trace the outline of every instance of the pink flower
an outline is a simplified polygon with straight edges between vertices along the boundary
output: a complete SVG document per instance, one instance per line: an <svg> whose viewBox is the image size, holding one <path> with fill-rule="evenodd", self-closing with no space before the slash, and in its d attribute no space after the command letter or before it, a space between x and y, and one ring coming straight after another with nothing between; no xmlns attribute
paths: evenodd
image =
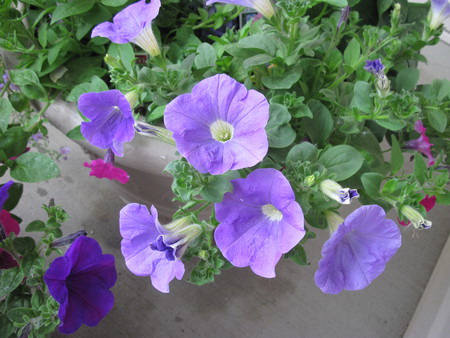
<svg viewBox="0 0 450 338"><path fill-rule="evenodd" d="M0 212L0 222L3 227L6 237L12 232L18 235L20 231L20 227L18 221L12 218L10 213L7 210L3 209ZM12 268L18 265L15 259L7 252L0 248L0 269L7 269Z"/></svg>
<svg viewBox="0 0 450 338"><path fill-rule="evenodd" d="M100 178L106 178L112 180L116 180L123 184L127 183L129 180L129 176L126 171L120 168L114 166L114 164L105 162L103 159L97 159L90 163L86 162L84 164L85 167L91 168L90 176L94 176Z"/></svg>
<svg viewBox="0 0 450 338"><path fill-rule="evenodd" d="M431 152L431 146L434 146L430 142L428 137L425 135L426 129L420 120L416 121L414 129L422 135L418 139L412 140L405 142L405 149L412 149L422 153L427 156L429 160L428 162L428 166L432 166L435 162L434 163L434 158Z"/></svg>

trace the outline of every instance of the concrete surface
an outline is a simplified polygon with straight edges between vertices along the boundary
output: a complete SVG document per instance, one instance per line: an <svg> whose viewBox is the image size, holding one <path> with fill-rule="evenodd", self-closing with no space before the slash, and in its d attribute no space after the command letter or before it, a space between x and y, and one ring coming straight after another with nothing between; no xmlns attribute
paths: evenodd
<svg viewBox="0 0 450 338"><path fill-rule="evenodd" d="M320 250L328 235L326 231L317 230L317 238L307 243L306 248L311 265L305 267L283 260L277 265L277 279L265 279L252 274L248 268L228 270L216 278L216 283L199 287L183 281L172 281L170 294L162 294L152 288L149 278L133 276L126 268L120 252L120 235L118 229L118 213L123 204L115 190L114 183L107 180L99 180L88 176L88 169L81 166L89 157L79 147L54 129L50 128L51 147L69 146L72 150L67 161L61 161L61 176L48 182L25 185L24 195L15 212L24 219L24 225L33 219L45 217L40 205L52 197L67 210L71 217L65 225L65 235L83 228L102 245L103 251L114 255L119 276L117 284L113 289L116 298L115 307L107 317L95 328L82 327L74 336L79 338L96 337L206 337L320 337L347 338L401 337L414 311L444 244L449 235L448 208L438 206L429 214L433 224L432 230L419 232L414 237L411 229L403 229L403 244L396 256L387 264L386 271L365 290L356 292L344 292L339 295L325 295L315 286L313 278L320 257ZM446 77L450 79L448 62L450 54L448 47L442 45L434 48L433 55L426 51L432 66L428 67L424 80L445 76L441 67L445 67ZM53 337L63 337L56 332ZM148 190L152 183L148 181Z"/></svg>

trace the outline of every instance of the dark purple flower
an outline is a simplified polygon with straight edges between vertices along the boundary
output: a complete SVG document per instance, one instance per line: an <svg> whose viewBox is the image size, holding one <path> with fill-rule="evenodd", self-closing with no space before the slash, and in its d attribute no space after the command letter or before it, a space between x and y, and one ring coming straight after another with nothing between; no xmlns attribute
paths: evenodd
<svg viewBox="0 0 450 338"><path fill-rule="evenodd" d="M225 74L220 74L204 79L192 88L192 93L180 95L167 105L164 114L164 121L167 128L172 132L179 152L201 173L221 174L225 172L253 166L262 160L268 151L268 141L265 129L269 116L269 105L265 97L260 93L254 90L247 90L244 86Z"/></svg>
<svg viewBox="0 0 450 338"><path fill-rule="evenodd" d="M11 186L15 183L11 180L7 182L0 187L0 211L3 207L3 206L9 197L9 193L8 192L11 187Z"/></svg>
<svg viewBox="0 0 450 338"><path fill-rule="evenodd" d="M67 251L64 256L56 258L51 264L44 276L44 280L52 296L60 305L58 316L61 321L59 332L69 334L75 332L82 324L93 326L97 325L114 306L114 295L109 289L114 286L117 279L117 275L114 263L114 256L102 253L101 247L95 239L82 236L76 239Z"/></svg>
<svg viewBox="0 0 450 338"><path fill-rule="evenodd" d="M183 262L180 259L190 242L200 234L201 230L199 225L190 223L188 218L184 218L176 220L164 226L159 223L157 211L152 205L150 214L146 206L134 203L125 206L120 213L120 232L123 238L121 245L121 250L128 268L133 274L140 276L150 276L152 284L159 292L169 293L169 284L175 277L180 280L183 276L185 271Z"/></svg>
<svg viewBox="0 0 450 338"><path fill-rule="evenodd" d="M426 135L426 129L419 119L415 124L415 130L421 135L418 139L406 141L404 145L406 149L412 149L422 153L428 157L428 166L431 166L435 164L434 158L431 152L431 146L434 146L430 142L428 137Z"/></svg>
<svg viewBox="0 0 450 338"><path fill-rule="evenodd" d="M82 122L81 127L81 132L88 141L95 146L104 149L110 148L116 156L123 156L123 144L132 140L134 136L134 120L131 107L124 95L118 90L107 90L109 91L86 93L81 95L78 102L78 109L88 118L92 120L89 122Z"/></svg>
<svg viewBox="0 0 450 338"><path fill-rule="evenodd" d="M205 5L211 5L215 3L223 3L241 6L252 8L254 9L268 18L272 17L275 13L275 10L271 1L269 0L208 0Z"/></svg>
<svg viewBox="0 0 450 338"><path fill-rule="evenodd" d="M383 272L387 263L401 245L401 234L395 222L389 219L385 219L385 212L379 205L367 205L359 208L350 214L325 243L322 249L322 258L319 262L319 267L315 275L316 285L325 293L337 294L344 290L359 290L366 287Z"/></svg>
<svg viewBox="0 0 450 338"><path fill-rule="evenodd" d="M448 1L449 0L431 0L431 4L430 11L428 17L429 25L431 29L435 29L439 28L444 21L449 17L450 17L450 5Z"/></svg>
<svg viewBox="0 0 450 338"><path fill-rule="evenodd" d="M153 0L149 3L145 0L141 0L127 7L115 15L113 19L113 23L109 22L105 22L98 25L92 30L92 37L100 36L105 37L115 43L122 44L131 42L136 44L152 56L156 56L160 54L160 50L157 42L151 27L152 20L156 18L159 12L161 5L160 0Z"/></svg>
<svg viewBox="0 0 450 338"><path fill-rule="evenodd" d="M366 64L364 67L365 70L373 74L378 76L383 75L384 67L384 66L382 63L380 57L379 59L373 60L366 60Z"/></svg>
<svg viewBox="0 0 450 338"><path fill-rule="evenodd" d="M237 267L244 267L249 266L255 274L268 278L275 277L275 266L283 254L291 250L305 236L303 212L301 208L295 200L295 195L288 181L280 171L270 168L265 169L257 169L251 173L244 179L231 180L234 190L225 194L222 203L215 203L216 218L220 223L214 234L215 240L218 247L227 260Z"/></svg>

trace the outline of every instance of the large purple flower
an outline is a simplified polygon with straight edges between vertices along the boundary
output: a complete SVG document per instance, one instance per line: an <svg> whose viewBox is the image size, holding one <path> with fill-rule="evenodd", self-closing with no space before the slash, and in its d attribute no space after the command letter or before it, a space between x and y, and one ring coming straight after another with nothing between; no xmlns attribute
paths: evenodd
<svg viewBox="0 0 450 338"><path fill-rule="evenodd" d="M152 0L148 4L146 0L141 0L127 7L115 15L113 19L113 23L109 22L105 22L98 25L92 30L92 37L100 36L105 37L115 43L122 44L131 42L136 44L152 56L156 56L160 54L160 50L157 42L151 27L152 20L156 18L159 12L161 5L160 0Z"/></svg>
<svg viewBox="0 0 450 338"><path fill-rule="evenodd" d="M214 234L216 244L223 254L234 266L241 267L249 266L255 274L268 278L275 277L275 266L283 254L291 250L305 236L303 213L300 206L295 200L295 195L288 181L281 172L270 168L265 169L257 169L251 173L244 179L236 179L231 181L234 188L233 192L225 193L222 203L215 203L216 218L220 223Z"/></svg>
<svg viewBox="0 0 450 338"><path fill-rule="evenodd" d="M269 116L269 105L265 97L260 93L254 90L247 90L244 86L225 74L219 74L201 81L192 89L192 93L180 95L167 105L164 115L164 121L167 128L172 132L179 152L201 173L221 174L229 171L253 166L262 160L268 151L268 141L265 129Z"/></svg>
<svg viewBox="0 0 450 338"><path fill-rule="evenodd" d="M385 219L385 212L379 205L367 205L359 208L350 214L325 243L322 249L322 258L319 263L319 267L315 275L316 285L325 293L337 294L344 290L359 290L366 287L383 272L387 263L401 245L401 234L395 222L389 219Z"/></svg>
<svg viewBox="0 0 450 338"><path fill-rule="evenodd" d="M92 120L89 122L82 122L81 127L81 132L88 141L95 146L104 149L111 148L115 155L119 156L123 156L123 144L132 140L135 132L133 127L134 121L131 107L125 96L118 90L109 90L102 92L94 92L82 94L79 99L78 104L78 109L88 118Z"/></svg>
<svg viewBox="0 0 450 338"><path fill-rule="evenodd" d="M185 271L183 262L180 259L190 242L200 234L200 227L196 224L190 224L186 218L179 219L172 222L165 226L161 225L158 220L157 210L152 205L150 214L146 206L134 203L125 206L120 213L120 232L123 238L121 245L121 249L128 269L134 274L140 276L150 276L153 286L158 290L165 293L169 293L169 284L175 277L180 280L183 276Z"/></svg>
<svg viewBox="0 0 450 338"><path fill-rule="evenodd" d="M431 29L435 29L439 28L444 21L449 17L450 17L450 3L446 0L431 0L431 6L430 11L428 17L429 25Z"/></svg>
<svg viewBox="0 0 450 338"><path fill-rule="evenodd" d="M269 0L208 0L205 5L211 5L215 3L223 3L241 6L252 8L254 9L263 15L268 18L272 17L274 15L275 11L271 1Z"/></svg>
<svg viewBox="0 0 450 338"><path fill-rule="evenodd" d="M51 264L44 276L44 280L48 287L51 294L60 305L58 316L61 321L59 328L60 332L68 334L75 332L82 324L93 326L97 325L114 306L114 295L109 289L114 286L117 279L117 275L114 263L114 256L107 254L102 254L102 250L95 239L82 236L75 240L64 256L56 258Z"/></svg>

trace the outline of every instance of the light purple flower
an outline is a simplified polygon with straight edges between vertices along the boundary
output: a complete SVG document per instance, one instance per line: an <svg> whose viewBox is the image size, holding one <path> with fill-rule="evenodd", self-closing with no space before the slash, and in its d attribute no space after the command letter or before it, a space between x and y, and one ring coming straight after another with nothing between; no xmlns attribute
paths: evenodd
<svg viewBox="0 0 450 338"><path fill-rule="evenodd" d="M449 0L431 0L431 6L430 11L428 17L429 25L431 29L435 29L439 28L444 21L449 17L450 17L450 5L448 1Z"/></svg>
<svg viewBox="0 0 450 338"><path fill-rule="evenodd" d="M109 22L105 22L98 25L92 30L92 37L100 36L105 37L115 43L122 44L132 42L140 47L152 56L156 56L160 54L160 50L157 42L151 27L152 20L156 18L159 12L161 5L160 0L153 0L149 3L145 0L141 0L127 7L115 15L113 19L113 23Z"/></svg>
<svg viewBox="0 0 450 338"><path fill-rule="evenodd" d="M387 263L401 245L401 234L395 222L389 219L385 219L385 212L379 205L367 205L359 208L350 214L325 243L322 249L322 258L319 263L319 267L315 275L316 285L325 293L337 294L344 290L359 290L366 287L383 272Z"/></svg>
<svg viewBox="0 0 450 338"><path fill-rule="evenodd" d="M215 240L218 247L227 260L237 267L244 267L249 266L255 274L268 278L275 277L275 266L283 254L291 250L305 236L303 212L301 208L295 200L295 195L288 181L280 171L270 168L265 169L257 169L251 173L244 179L231 180L234 190L225 194L222 203L215 203L216 218L220 223L214 234Z"/></svg>
<svg viewBox="0 0 450 338"><path fill-rule="evenodd" d="M269 18L273 16L275 12L275 10L270 0L208 0L205 5L211 5L215 3L223 3L241 6L252 8L254 9L266 17Z"/></svg>
<svg viewBox="0 0 450 338"><path fill-rule="evenodd" d="M109 289L114 286L117 279L117 275L114 263L114 256L107 254L102 254L101 248L95 239L82 236L75 240L63 257L59 257L54 260L43 277L51 295L60 305L58 316L61 321L59 332L69 334L75 332L83 324L94 326L100 322L113 307L114 303L114 295Z"/></svg>
<svg viewBox="0 0 450 338"><path fill-rule="evenodd" d="M201 230L199 225L195 224L188 224L186 218L176 220L164 226L159 223L157 211L152 205L150 214L146 206L134 203L125 206L120 213L120 232L123 238L121 245L121 250L128 268L133 274L140 276L150 276L153 286L158 290L165 293L169 293L169 284L175 277L180 280L184 274L184 265L180 258L191 241L199 235Z"/></svg>
<svg viewBox="0 0 450 338"><path fill-rule="evenodd" d="M81 95L78 102L78 109L88 118L92 120L89 122L82 122L81 127L81 132L86 139L93 145L100 148L105 149L111 148L115 155L119 156L123 156L123 144L132 140L134 136L134 120L131 107L125 96L118 90L107 90L109 91L86 93Z"/></svg>
<svg viewBox="0 0 450 338"><path fill-rule="evenodd" d="M384 73L383 73L385 68L381 61L380 57L379 59L373 60L366 60L366 64L364 67L365 70L377 76L384 75Z"/></svg>
<svg viewBox="0 0 450 338"><path fill-rule="evenodd" d="M406 149L412 149L422 153L428 157L428 166L431 166L435 164L434 158L431 152L431 146L434 146L430 142L428 137L426 135L426 129L423 124L420 120L416 121L414 128L416 132L417 132L421 135L418 139L406 141L405 146Z"/></svg>
<svg viewBox="0 0 450 338"><path fill-rule="evenodd" d="M180 95L166 106L164 117L165 126L172 132L179 152L201 173L221 174L225 172L253 166L261 161L268 151L268 139L265 129L269 116L269 105L264 95L254 90L247 90L244 86L225 74L220 74L204 79L192 88L192 93Z"/></svg>
<svg viewBox="0 0 450 338"><path fill-rule="evenodd" d="M41 132L38 132L30 136L33 138L34 142L37 142L45 137L43 135Z"/></svg>

